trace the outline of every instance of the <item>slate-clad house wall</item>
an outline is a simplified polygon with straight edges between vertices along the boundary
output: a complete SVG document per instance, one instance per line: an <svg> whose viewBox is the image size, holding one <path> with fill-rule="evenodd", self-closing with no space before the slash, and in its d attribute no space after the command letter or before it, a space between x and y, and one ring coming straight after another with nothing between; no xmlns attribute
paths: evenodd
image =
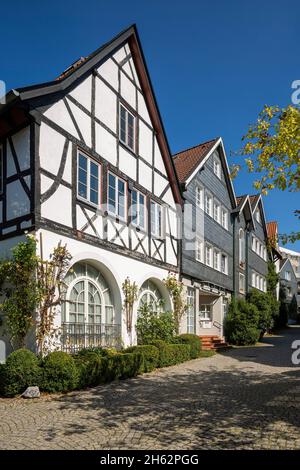
<svg viewBox="0 0 300 470"><path fill-rule="evenodd" d="M291 261L287 258L280 260L280 264L279 279L280 288L284 289L286 297L286 303L290 304L294 295L297 300L298 286L297 280Z"/></svg>
<svg viewBox="0 0 300 470"><path fill-rule="evenodd" d="M233 291L234 274L233 261L233 220L231 213L236 206L234 191L230 180L224 147L221 139L216 139L178 153L174 157L177 173L183 187L184 207L184 229L182 245L182 278L187 290L189 299L191 303L187 317L187 330L202 335L211 335L222 336L224 316Z"/></svg>

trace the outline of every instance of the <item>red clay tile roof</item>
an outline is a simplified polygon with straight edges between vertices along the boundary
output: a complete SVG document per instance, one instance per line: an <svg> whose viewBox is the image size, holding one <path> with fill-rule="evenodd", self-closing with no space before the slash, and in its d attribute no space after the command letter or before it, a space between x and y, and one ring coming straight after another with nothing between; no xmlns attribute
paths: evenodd
<svg viewBox="0 0 300 470"><path fill-rule="evenodd" d="M271 221L266 224L267 228L267 232L269 240L270 239L275 239L277 238L278 230L278 226L277 221Z"/></svg>
<svg viewBox="0 0 300 470"><path fill-rule="evenodd" d="M179 181L182 183L186 181L196 168L203 160L208 153L214 146L218 139L217 138L179 152L173 156L176 169Z"/></svg>

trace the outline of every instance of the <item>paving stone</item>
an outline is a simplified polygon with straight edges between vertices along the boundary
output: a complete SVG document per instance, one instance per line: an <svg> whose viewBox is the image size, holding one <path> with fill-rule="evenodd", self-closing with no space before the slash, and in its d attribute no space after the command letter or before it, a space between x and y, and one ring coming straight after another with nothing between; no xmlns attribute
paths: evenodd
<svg viewBox="0 0 300 470"><path fill-rule="evenodd" d="M0 449L7 449L201 449L300 449L300 367L295 367L291 362L291 342L300 337L300 328L290 328L281 334L266 338L260 347L233 349L209 358L198 359L172 367L162 369L136 378L65 395L43 395L37 400L0 399Z"/></svg>

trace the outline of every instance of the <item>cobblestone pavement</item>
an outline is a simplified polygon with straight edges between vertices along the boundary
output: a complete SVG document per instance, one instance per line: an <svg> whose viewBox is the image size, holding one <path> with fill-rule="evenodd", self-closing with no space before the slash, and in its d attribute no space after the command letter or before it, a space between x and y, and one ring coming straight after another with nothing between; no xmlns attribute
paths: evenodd
<svg viewBox="0 0 300 470"><path fill-rule="evenodd" d="M210 358L198 359L136 378L61 396L45 396L39 399L26 400L20 399L0 399L0 449L214 449L300 449L300 368L291 364L291 344L294 339L300 339L300 328L291 328L279 335L267 338L258 347L233 349Z"/></svg>

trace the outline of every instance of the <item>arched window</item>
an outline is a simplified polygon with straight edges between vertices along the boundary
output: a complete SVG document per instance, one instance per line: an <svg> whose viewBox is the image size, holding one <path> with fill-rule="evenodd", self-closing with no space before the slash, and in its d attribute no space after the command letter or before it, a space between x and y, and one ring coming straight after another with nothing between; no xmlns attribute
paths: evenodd
<svg viewBox="0 0 300 470"><path fill-rule="evenodd" d="M114 323L114 304L112 294L108 284L99 270L87 263L76 263L67 274L65 280L66 284L68 285L66 299L63 310L63 321L68 323L89 324L110 324Z"/></svg>
<svg viewBox="0 0 300 470"><path fill-rule="evenodd" d="M239 258L240 266L244 266L245 260L245 234L243 229L241 228L239 231Z"/></svg>
<svg viewBox="0 0 300 470"><path fill-rule="evenodd" d="M147 308L153 312L159 313L159 312L163 311L164 303L162 295L160 291L152 280L146 280L141 287L140 292L138 308L138 311L141 311L145 308Z"/></svg>

